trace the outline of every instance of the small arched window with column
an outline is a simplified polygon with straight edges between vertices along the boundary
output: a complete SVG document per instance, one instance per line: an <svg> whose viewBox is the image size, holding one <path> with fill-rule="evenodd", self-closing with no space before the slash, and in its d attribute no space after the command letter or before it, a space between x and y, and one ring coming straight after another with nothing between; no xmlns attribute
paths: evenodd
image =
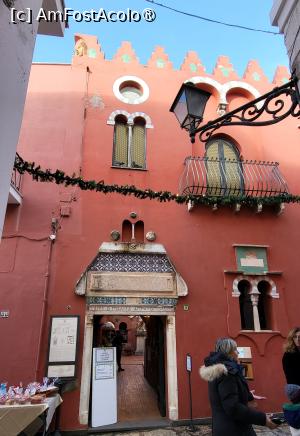
<svg viewBox="0 0 300 436"><path fill-rule="evenodd" d="M237 277L233 283L233 290L232 297L239 297L239 308L240 314L241 330L251 330L255 331L272 330L275 328L275 323L273 311L273 299L278 299L279 295L277 291L275 283L269 278L256 278L248 276L246 277Z"/></svg>
<svg viewBox="0 0 300 436"><path fill-rule="evenodd" d="M145 113L137 112L130 114L125 111L121 111L117 110L111 114L107 123L113 125L114 125L114 134L113 149L112 166L133 169L146 169L146 130L153 127L150 119Z"/></svg>

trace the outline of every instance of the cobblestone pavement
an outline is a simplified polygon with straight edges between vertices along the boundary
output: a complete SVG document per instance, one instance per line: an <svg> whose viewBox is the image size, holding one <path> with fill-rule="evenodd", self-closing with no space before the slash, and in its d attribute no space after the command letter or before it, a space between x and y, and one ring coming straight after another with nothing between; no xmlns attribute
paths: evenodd
<svg viewBox="0 0 300 436"><path fill-rule="evenodd" d="M197 425L194 432L189 429L189 427L180 427L164 428L152 430L137 431L129 432L130 431L122 432L106 433L102 433L102 436L116 436L121 434L125 436L211 436L211 427L204 425ZM290 436L291 434L287 425L282 425L274 430L270 430L265 427L258 426L254 426L256 432L258 436Z"/></svg>

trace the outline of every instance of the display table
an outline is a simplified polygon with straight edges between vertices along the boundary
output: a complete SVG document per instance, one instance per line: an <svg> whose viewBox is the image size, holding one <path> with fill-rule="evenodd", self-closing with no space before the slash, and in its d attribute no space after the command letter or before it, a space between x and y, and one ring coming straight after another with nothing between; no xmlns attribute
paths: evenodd
<svg viewBox="0 0 300 436"><path fill-rule="evenodd" d="M56 409L61 404L62 400L59 394L46 398L45 402L40 404L10 405L12 406L0 406L0 436L16 436L23 431L26 436L34 435L43 425L46 431L49 427Z"/></svg>

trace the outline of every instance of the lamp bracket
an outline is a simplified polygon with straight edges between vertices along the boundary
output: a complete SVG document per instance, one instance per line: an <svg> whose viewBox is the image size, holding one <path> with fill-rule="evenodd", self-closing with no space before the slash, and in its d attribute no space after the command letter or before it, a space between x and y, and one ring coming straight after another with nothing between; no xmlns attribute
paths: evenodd
<svg viewBox="0 0 300 436"><path fill-rule="evenodd" d="M300 101L299 92L297 88L298 77L293 76L291 80L285 84L276 88L256 99L208 123L201 127L197 128L190 132L191 140L199 133L199 137L202 142L209 140L214 131L225 126L241 125L248 126L266 126L278 123L290 115L294 117L300 117ZM291 97L284 100L280 97ZM259 120L262 115L263 119Z"/></svg>

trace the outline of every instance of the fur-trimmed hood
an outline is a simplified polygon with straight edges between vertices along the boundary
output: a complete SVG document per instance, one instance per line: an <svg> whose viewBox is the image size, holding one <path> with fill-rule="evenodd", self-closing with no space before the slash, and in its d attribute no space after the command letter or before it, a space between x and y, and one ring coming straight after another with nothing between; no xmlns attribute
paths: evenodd
<svg viewBox="0 0 300 436"><path fill-rule="evenodd" d="M231 374L235 374L239 373L240 369L239 365L234 361L224 354L219 352L211 352L209 356L204 359L204 365L200 367L199 373L201 378L207 382L211 382L219 378L224 375Z"/></svg>
<svg viewBox="0 0 300 436"><path fill-rule="evenodd" d="M224 375L228 375L228 371L225 365L221 363L217 364L209 366L202 365L199 370L200 377L204 380L208 382L211 382L219 378Z"/></svg>

